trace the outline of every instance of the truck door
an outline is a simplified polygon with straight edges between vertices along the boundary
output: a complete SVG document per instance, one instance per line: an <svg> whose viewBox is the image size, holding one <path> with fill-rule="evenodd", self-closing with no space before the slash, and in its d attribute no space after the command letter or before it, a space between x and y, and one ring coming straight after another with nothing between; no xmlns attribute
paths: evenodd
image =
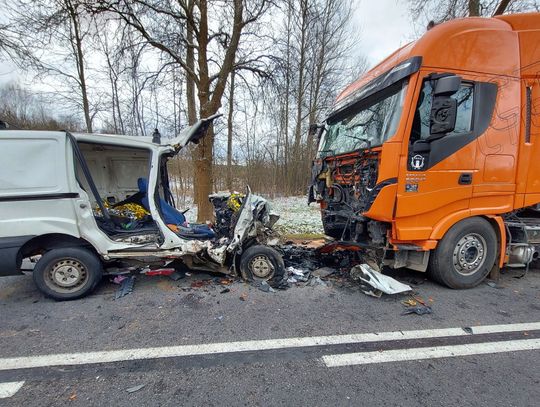
<svg viewBox="0 0 540 407"><path fill-rule="evenodd" d="M397 238L401 240L429 239L434 225L451 213L468 210L469 200L472 195L476 153L476 132L473 112L475 97L478 92L477 85L473 81L462 80L458 90L450 97L457 101L456 124L454 130L442 136L433 137L430 131L430 120L435 82L427 75L422 82L414 115L409 142L407 148L407 155L403 157L401 164L397 198L396 221Z"/></svg>
<svg viewBox="0 0 540 407"><path fill-rule="evenodd" d="M540 83L538 79L535 80L525 80L522 87L525 98L524 108L522 110L523 114L522 127L522 151L528 147L530 150L530 155L528 160L524 159L519 161L522 166L525 162L527 170L526 179L526 190L525 199L523 205L528 206L540 202L540 161L536 158L540 156Z"/></svg>

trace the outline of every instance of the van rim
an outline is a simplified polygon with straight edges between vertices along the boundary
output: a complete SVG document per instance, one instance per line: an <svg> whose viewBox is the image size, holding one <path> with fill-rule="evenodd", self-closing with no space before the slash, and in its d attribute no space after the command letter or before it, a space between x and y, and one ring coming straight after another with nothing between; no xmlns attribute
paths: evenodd
<svg viewBox="0 0 540 407"><path fill-rule="evenodd" d="M44 279L47 286L52 290L63 293L72 293L80 289L89 279L89 274L83 263L74 258L64 258L53 263L49 266Z"/></svg>

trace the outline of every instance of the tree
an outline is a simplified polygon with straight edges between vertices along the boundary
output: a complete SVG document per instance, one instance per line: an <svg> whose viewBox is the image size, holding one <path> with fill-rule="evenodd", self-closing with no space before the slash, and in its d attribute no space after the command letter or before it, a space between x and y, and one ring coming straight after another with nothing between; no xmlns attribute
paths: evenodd
<svg viewBox="0 0 540 407"><path fill-rule="evenodd" d="M429 20L439 23L453 19L462 17L499 15L508 12L513 12L530 11L534 10L538 2L537 0L442 0L438 2L427 2L424 0L409 0L410 4L411 14L415 16L424 15Z"/></svg>
<svg viewBox="0 0 540 407"><path fill-rule="evenodd" d="M65 85L65 92L56 92L57 97L62 96L82 111L88 133L92 131L92 122L97 110L90 102L86 68L85 49L86 43L91 33L91 25L80 0L49 0L38 2L30 0L5 1L4 7L7 11L11 20L11 31L17 42L24 51L22 57L27 56L24 60L40 73L46 75L53 75L61 78L61 82Z"/></svg>
<svg viewBox="0 0 540 407"><path fill-rule="evenodd" d="M207 117L217 112L222 105L222 100L228 79L233 70L251 69L252 59L236 59L244 30L266 12L271 3L267 0L252 1L244 0L234 0L227 2L211 0L119 0L109 1L88 2L88 7L95 12L113 13L125 24L131 27L151 46L163 53L171 62L181 67L186 74L188 87L192 86L196 87L198 116ZM210 128L207 135L200 143L194 154L195 183L197 186L195 199L199 207L198 217L201 222L212 217L212 209L207 197L212 191L212 170L214 146L214 130ZM195 108L188 88L188 114L193 120Z"/></svg>

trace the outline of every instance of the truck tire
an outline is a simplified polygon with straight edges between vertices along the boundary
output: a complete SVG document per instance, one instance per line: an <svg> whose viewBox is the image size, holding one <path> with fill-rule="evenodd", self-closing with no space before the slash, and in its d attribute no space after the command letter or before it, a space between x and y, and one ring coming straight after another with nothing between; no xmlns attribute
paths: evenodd
<svg viewBox="0 0 540 407"><path fill-rule="evenodd" d="M473 217L459 222L449 229L430 256L429 267L429 273L434 280L451 288L458 289L475 287L488 275L496 261L497 249L497 237L495 231L489 222L483 218Z"/></svg>
<svg viewBox="0 0 540 407"><path fill-rule="evenodd" d="M89 294L95 287L101 279L103 270L101 261L95 254L86 249L77 247L69 248L53 249L45 253L37 263L33 272L33 280L40 291L48 297L52 298L59 301L77 299Z"/></svg>
<svg viewBox="0 0 540 407"><path fill-rule="evenodd" d="M240 262L240 269L243 279L250 281L267 281L271 286L280 284L285 276L285 267L283 259L279 252L270 247L259 245L255 245L250 247L242 254Z"/></svg>

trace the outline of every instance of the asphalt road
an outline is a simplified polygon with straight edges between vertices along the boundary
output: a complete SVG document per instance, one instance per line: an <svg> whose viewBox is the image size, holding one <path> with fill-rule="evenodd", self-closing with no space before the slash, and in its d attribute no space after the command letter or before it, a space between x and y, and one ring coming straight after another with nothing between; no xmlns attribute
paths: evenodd
<svg viewBox="0 0 540 407"><path fill-rule="evenodd" d="M444 288L432 283L419 273L402 271L395 276L411 285L434 310L430 315L402 315L406 295L384 296L379 299L366 296L354 286L334 281L331 287L294 287L268 294L239 281L227 287L214 282L201 288L190 288L193 281L210 278L205 275L196 275L175 282L166 277L140 277L132 294L114 301L116 286L105 280L93 295L81 300L61 303L44 298L35 288L30 276L0 278L0 384L0 405L18 406L95 405L135 406L220 405L366 405L433 406L441 405L480 406L537 406L540 396L540 271L533 270L519 280L522 270L504 273L497 289L484 284L474 289L458 291Z"/></svg>

